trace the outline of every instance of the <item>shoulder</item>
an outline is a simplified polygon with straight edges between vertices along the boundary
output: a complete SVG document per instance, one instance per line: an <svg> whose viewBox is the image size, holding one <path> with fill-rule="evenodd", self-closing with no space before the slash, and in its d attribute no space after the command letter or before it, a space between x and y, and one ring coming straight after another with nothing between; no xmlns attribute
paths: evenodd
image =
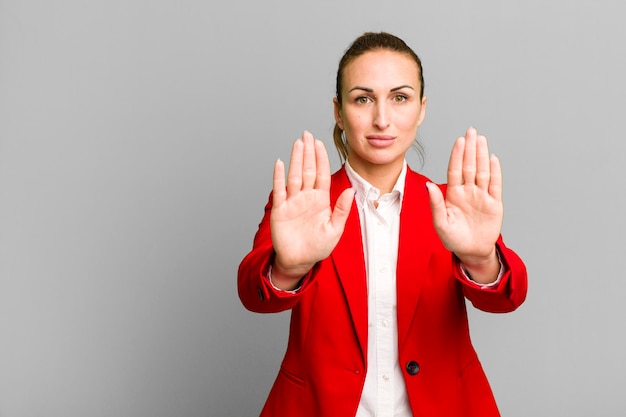
<svg viewBox="0 0 626 417"><path fill-rule="evenodd" d="M345 165L342 165L339 169L332 174L331 179L331 188L341 188L342 190L351 186L348 176L346 172Z"/></svg>
<svg viewBox="0 0 626 417"><path fill-rule="evenodd" d="M345 181L349 183L345 167L346 166L342 164L340 168L333 173L331 177L333 182L338 182Z"/></svg>
<svg viewBox="0 0 626 417"><path fill-rule="evenodd" d="M423 184L427 182L432 182L429 178L413 170L409 167L407 167L406 181L409 182L409 181L418 183Z"/></svg>
<svg viewBox="0 0 626 417"><path fill-rule="evenodd" d="M433 181L429 178L424 175L417 172L408 167L406 177L406 183L405 187L407 191L411 191L415 189L425 189L427 181L438 185L441 190L445 194L447 188L447 184L438 184Z"/></svg>

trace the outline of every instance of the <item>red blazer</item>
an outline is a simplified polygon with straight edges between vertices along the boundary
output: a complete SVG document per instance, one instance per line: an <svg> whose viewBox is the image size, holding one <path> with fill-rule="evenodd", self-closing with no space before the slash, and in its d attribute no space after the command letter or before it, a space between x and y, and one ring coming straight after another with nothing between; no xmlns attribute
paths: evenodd
<svg viewBox="0 0 626 417"><path fill-rule="evenodd" d="M400 218L399 249L397 267L397 313L399 360L402 367L410 404L414 417L431 416L451 417L456 416L486 417L500 416L491 389L470 340L464 296L477 308L490 312L507 312L515 310L525 299L527 290L527 274L522 260L499 239L497 243L506 272L496 289L482 289L461 275L456 258L442 244L434 228L424 176L408 170ZM244 306L253 312L268 313L291 309L291 323L287 350L277 377L262 412L261 417L355 417L363 386L367 367L367 302L365 266L358 211L354 202L342 238L329 257L319 262L305 278L299 291L294 294L275 290L267 279L267 272L273 258L269 219L272 204L271 195L251 251L240 264L238 275L239 296ZM333 175L331 189L332 207L342 191L350 186L345 170L341 169Z"/></svg>

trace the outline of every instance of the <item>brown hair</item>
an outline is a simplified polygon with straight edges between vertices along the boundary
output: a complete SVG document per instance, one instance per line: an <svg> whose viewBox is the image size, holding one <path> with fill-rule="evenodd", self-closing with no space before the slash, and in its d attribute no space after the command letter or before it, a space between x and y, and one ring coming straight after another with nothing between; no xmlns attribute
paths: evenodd
<svg viewBox="0 0 626 417"><path fill-rule="evenodd" d="M336 96L339 106L343 105L341 92L343 83L343 72L346 66L360 56L370 51L383 50L387 50L405 54L413 59L416 63L418 68L420 85L419 99L423 99L424 89L424 81L421 60L413 50L401 39L387 32L366 32L353 41L342 57L339 63L336 80ZM333 133L334 143L342 161L346 159L348 155L347 147L342 138L342 131L336 123ZM416 139L414 145L421 159L423 159L423 151L421 146Z"/></svg>

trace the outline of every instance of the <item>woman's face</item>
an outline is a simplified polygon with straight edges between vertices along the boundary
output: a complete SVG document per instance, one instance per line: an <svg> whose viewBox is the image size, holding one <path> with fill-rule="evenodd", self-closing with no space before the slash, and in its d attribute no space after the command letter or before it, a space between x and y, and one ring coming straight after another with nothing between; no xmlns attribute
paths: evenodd
<svg viewBox="0 0 626 417"><path fill-rule="evenodd" d="M416 138L417 130L425 115L426 99L419 97L420 87L417 64L412 58L404 54L387 50L378 50L365 53L348 64L343 70L342 105L334 98L335 118L339 128L345 131L348 148L348 156L351 166L362 175L374 171L380 172L380 167L399 172L403 164L405 154Z"/></svg>

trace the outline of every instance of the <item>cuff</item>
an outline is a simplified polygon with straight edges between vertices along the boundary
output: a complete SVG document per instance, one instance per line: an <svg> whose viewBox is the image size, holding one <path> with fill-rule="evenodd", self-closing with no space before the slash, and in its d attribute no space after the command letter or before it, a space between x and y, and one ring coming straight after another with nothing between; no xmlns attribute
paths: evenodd
<svg viewBox="0 0 626 417"><path fill-rule="evenodd" d="M487 284L482 284L475 282L477 281L472 280L469 274L466 270L463 264L459 262L460 270L462 275L468 280L482 289L492 289L496 288L499 284L503 276L506 271L506 269L502 261L500 251L496 245L496 251L500 267L499 273L496 280L494 282Z"/></svg>
<svg viewBox="0 0 626 417"><path fill-rule="evenodd" d="M296 288L293 290L284 290L277 287L273 284L271 276L272 269L272 265L270 263L266 276L271 286L277 291L285 293L294 294L298 292L302 286L302 281L300 281L300 285Z"/></svg>

